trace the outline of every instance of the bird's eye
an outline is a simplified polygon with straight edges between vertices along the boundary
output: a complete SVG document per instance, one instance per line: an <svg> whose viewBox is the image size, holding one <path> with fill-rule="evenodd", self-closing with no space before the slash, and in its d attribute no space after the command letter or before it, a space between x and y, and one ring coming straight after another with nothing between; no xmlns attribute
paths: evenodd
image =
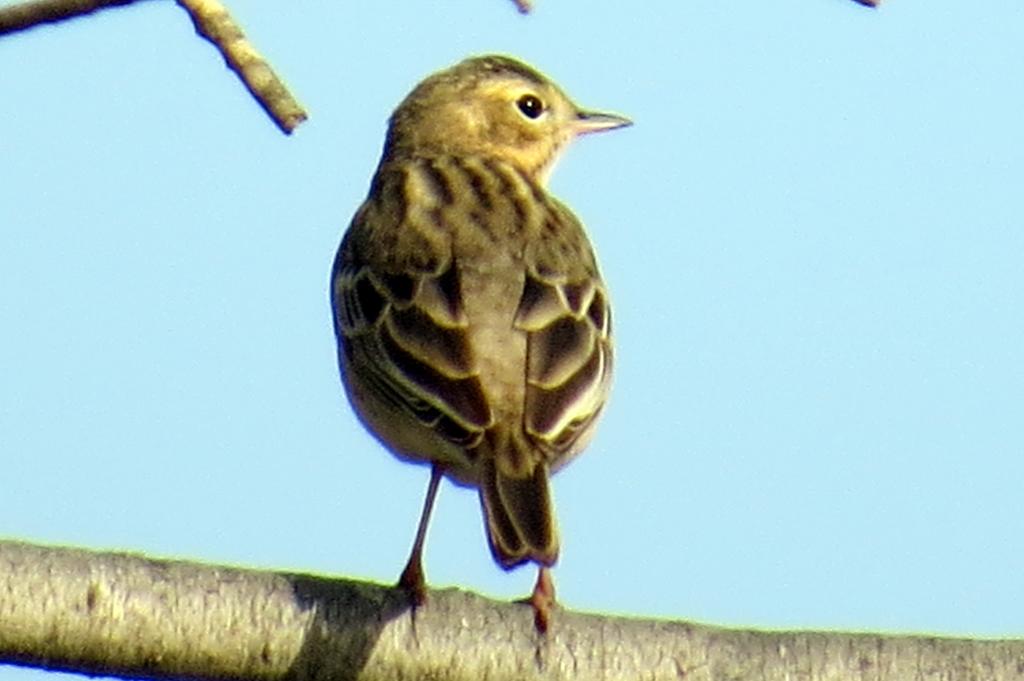
<svg viewBox="0 0 1024 681"><path fill-rule="evenodd" d="M536 96L531 94L527 94L520 97L516 103L518 108L523 115L531 119L537 119L544 111L544 103Z"/></svg>

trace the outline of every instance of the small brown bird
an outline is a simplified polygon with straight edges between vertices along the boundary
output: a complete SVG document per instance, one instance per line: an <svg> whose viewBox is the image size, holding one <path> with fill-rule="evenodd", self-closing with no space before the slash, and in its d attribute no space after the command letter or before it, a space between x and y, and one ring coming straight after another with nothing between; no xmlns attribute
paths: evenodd
<svg viewBox="0 0 1024 681"><path fill-rule="evenodd" d="M418 605L427 597L421 557L426 529L441 476L478 489L492 555L505 570L531 560L541 566L531 601L538 629L545 630L555 594L548 570L558 558L559 545L548 482L549 476L571 460L589 440L608 393L612 363L611 321L608 297L584 228L570 210L546 191L544 182L563 148L578 135L624 127L631 122L619 116L581 110L550 80L526 64L504 56L473 57L424 79L392 114L382 157L365 200L343 238L332 271L331 293L341 375L350 401L365 426L401 460L432 464L432 474L412 553L399 581Z"/></svg>

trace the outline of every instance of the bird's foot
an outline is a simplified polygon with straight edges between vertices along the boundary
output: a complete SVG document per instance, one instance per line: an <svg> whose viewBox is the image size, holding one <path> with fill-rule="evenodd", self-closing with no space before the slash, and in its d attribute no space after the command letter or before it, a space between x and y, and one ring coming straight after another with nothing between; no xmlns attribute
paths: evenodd
<svg viewBox="0 0 1024 681"><path fill-rule="evenodd" d="M427 600L427 587L421 561L410 559L400 576L396 586L406 592L409 598L410 606L415 609L424 605Z"/></svg>
<svg viewBox="0 0 1024 681"><path fill-rule="evenodd" d="M550 570L546 567L540 567L538 573L538 577L533 592L527 600L534 610L534 621L537 632L543 635L548 631L552 610L557 604L554 585L550 574Z"/></svg>

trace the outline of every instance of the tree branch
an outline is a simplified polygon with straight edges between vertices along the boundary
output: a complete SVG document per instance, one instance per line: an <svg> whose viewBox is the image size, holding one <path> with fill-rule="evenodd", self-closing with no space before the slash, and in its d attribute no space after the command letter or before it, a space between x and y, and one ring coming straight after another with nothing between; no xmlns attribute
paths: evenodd
<svg viewBox="0 0 1024 681"><path fill-rule="evenodd" d="M130 4L137 0L36 0L0 8L0 35L24 30L45 23L56 22L88 14L101 9Z"/></svg>
<svg viewBox="0 0 1024 681"><path fill-rule="evenodd" d="M178 4L189 13L198 34L207 39L221 52L228 67L235 72L252 95L283 132L290 134L308 115L291 94L266 60L247 39L224 5L217 0L177 0ZM0 8L0 35L23 30L45 23L67 20L102 9L130 4L137 0L33 0L33 1Z"/></svg>
<svg viewBox="0 0 1024 681"><path fill-rule="evenodd" d="M380 585L305 575L255 571L119 554L0 541L0 662L130 678L257 679L610 679L827 679L874 679L878 681L933 678L1002 680L1019 679L1024 661L1024 642L962 640L866 634L741 631L687 623L618 618L556 611L548 635L537 635L528 605L497 602L454 589L431 592L428 604L411 613L404 593Z"/></svg>
<svg viewBox="0 0 1024 681"><path fill-rule="evenodd" d="M176 0L190 14L198 34L210 41L222 54L226 63L238 76L249 91L285 134L289 134L308 117L306 112L290 93L269 64L247 39L224 5L217 0Z"/></svg>

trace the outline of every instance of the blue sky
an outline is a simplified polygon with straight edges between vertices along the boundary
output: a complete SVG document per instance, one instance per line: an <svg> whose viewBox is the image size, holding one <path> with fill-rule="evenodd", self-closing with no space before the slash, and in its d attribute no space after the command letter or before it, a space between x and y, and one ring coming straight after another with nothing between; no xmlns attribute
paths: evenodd
<svg viewBox="0 0 1024 681"><path fill-rule="evenodd" d="M550 186L588 224L615 306L618 355L614 395L591 448L554 480L564 551L554 578L569 608L765 628L826 628L1012 637L1024 635L1024 502L1024 422L1020 410L1024 379L1024 132L1019 76L1024 70L1024 4L890 1L874 11L845 0L783 0L771 3L609 3L545 0L525 19L502 0L460 0L429 7L406 1L300 6L237 1L230 4L242 24L310 111L311 119L289 139L277 131L173 3L145 3L0 40L0 320L1 537L392 581L408 554L428 474L394 460L356 423L338 382L326 286L337 241L369 185L390 110L422 76L473 53L513 53L554 77L581 105L629 114L635 127L579 141L557 168ZM520 597L532 587L533 570L504 573L489 558L475 494L444 485L430 533L425 565L431 585L464 587L500 598ZM32 672L0 667L0 679L26 679Z"/></svg>

